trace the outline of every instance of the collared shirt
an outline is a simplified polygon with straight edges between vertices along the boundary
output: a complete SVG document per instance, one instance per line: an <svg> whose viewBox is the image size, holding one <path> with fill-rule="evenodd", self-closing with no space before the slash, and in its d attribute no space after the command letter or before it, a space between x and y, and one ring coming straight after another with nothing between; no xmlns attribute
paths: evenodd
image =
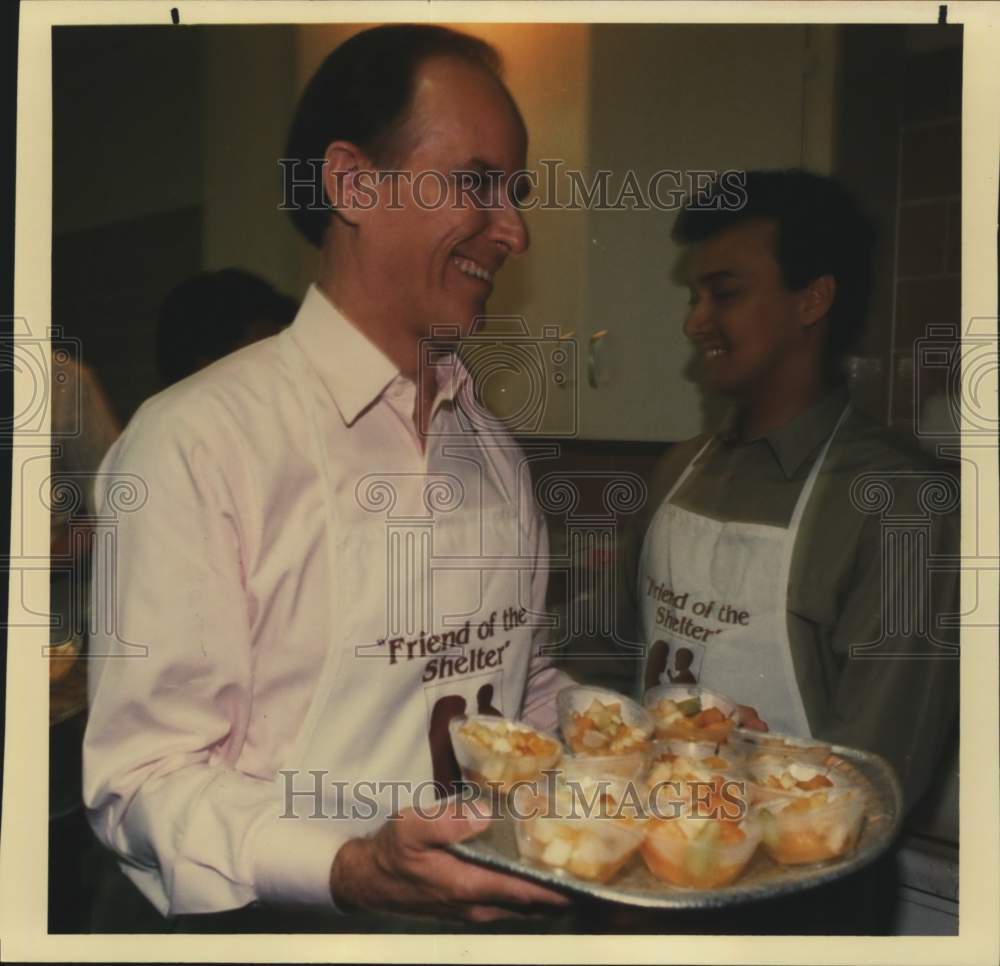
<svg viewBox="0 0 1000 966"><path fill-rule="evenodd" d="M897 768L909 804L927 787L954 720L958 690L957 626L958 582L954 559L958 551L957 482L946 470L857 410L852 410L835 436L804 514L793 554L788 591L788 629L796 675L813 735L882 754ZM787 527L809 471L849 400L845 391L837 390L783 426L750 440L739 439L735 420L723 428L673 497L679 507L718 519ZM703 436L672 446L655 469L645 510L637 517L626 555L626 584L634 602L637 554L651 518L682 472L708 440Z"/></svg>
<svg viewBox="0 0 1000 966"><path fill-rule="evenodd" d="M331 906L328 877L336 851L349 834L337 822L280 821L284 805L275 778L299 736L329 648L348 648L352 607L333 615L333 587L347 583L358 610L385 605L386 570L330 549L322 477L315 453L324 448L337 519L352 522L364 513L357 487L374 472L401 480L399 500L415 499L406 484L433 474L442 439L454 432L469 381L453 353L442 353L426 452L412 423L417 387L312 286L290 330L233 354L147 401L105 459L98 506L114 505L112 478L140 480L148 492L144 505L117 517L114 552L95 557L95 599L115 620L92 638L91 712L84 744L84 799L97 836L119 855L124 869L162 914L222 911L260 899ZM507 435L466 428L462 445L477 448L495 485L521 507L533 609L544 612L547 539L518 450ZM560 672L531 657L521 714L541 727L552 726L554 691L565 681ZM343 661L340 685L370 700L381 684L372 662ZM391 742L396 708L384 702L381 720L362 722L365 743ZM331 750L331 761L365 759L366 743ZM300 353L305 367L292 366L280 340L288 338Z"/></svg>

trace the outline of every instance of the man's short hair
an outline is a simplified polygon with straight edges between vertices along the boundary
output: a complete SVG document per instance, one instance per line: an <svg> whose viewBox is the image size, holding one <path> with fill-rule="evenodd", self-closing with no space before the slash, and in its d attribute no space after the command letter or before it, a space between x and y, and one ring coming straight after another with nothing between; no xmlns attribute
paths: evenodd
<svg viewBox="0 0 1000 966"><path fill-rule="evenodd" d="M786 288L798 291L823 274L833 275L837 288L829 316L826 357L831 374L836 374L843 356L854 347L863 329L871 297L873 255L876 235L873 223L861 210L852 195L839 181L801 169L746 171L745 204L735 207L733 182L714 181L705 192L690 200L677 218L672 233L674 240L686 245L704 241L733 226L757 218L769 219L777 224L776 256Z"/></svg>
<svg viewBox="0 0 1000 966"><path fill-rule="evenodd" d="M416 72L423 62L434 57L457 57L501 79L502 60L495 48L481 39L437 25L384 25L360 32L340 45L325 58L302 94L288 137L285 158L298 162L322 159L329 144L340 139L362 148L380 168L401 160L401 132L409 115ZM295 205L289 210L293 222L310 243L319 248L331 213L324 195L324 204Z"/></svg>

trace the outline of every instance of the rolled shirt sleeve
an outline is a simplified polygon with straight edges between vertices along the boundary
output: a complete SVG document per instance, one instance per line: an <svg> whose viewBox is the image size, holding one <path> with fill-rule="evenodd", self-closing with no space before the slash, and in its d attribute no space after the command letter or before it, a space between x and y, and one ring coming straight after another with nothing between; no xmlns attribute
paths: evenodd
<svg viewBox="0 0 1000 966"><path fill-rule="evenodd" d="M253 653L245 576L248 554L252 554L253 478L241 457L245 447L221 417L203 421L181 417L159 397L141 410L104 461L97 491L98 508L107 510L115 483L130 476L149 490L145 505L117 515L113 550L94 554L93 611L111 613L112 621L91 637L90 713L83 749L85 806L96 836L119 856L124 870L162 914L205 913L237 908L258 900L332 906L328 874L337 849L348 836L332 822L282 819L285 795L273 776L248 774L236 768L251 712Z"/></svg>

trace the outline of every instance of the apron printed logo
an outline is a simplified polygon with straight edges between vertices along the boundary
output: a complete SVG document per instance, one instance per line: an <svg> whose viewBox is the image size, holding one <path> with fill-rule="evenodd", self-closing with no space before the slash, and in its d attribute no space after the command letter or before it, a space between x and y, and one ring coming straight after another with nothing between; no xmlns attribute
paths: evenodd
<svg viewBox="0 0 1000 966"><path fill-rule="evenodd" d="M658 638L648 651L644 681L644 690L663 684L697 684L700 677L700 670L705 650L697 645L675 644L673 649L668 641Z"/></svg>
<svg viewBox="0 0 1000 966"><path fill-rule="evenodd" d="M719 603L714 600L692 600L689 590L680 595L662 583L646 575L646 596L661 603L656 609L655 624L675 635L701 642L707 642L714 636L722 633L726 627L711 628L697 622L694 618L711 619L723 625L746 627L750 624L750 612L729 603ZM677 668L679 673L690 668L693 658L682 667ZM677 613L690 609L691 615Z"/></svg>
<svg viewBox="0 0 1000 966"><path fill-rule="evenodd" d="M503 717L502 712L493 704L500 701L494 683L483 683L476 688L474 704L470 705L466 698L459 694L447 694L434 701L430 716L428 735L434 781L448 790L461 783L461 771L454 753L449 730L449 723L454 718L469 714L479 714Z"/></svg>
<svg viewBox="0 0 1000 966"><path fill-rule="evenodd" d="M442 654L450 649L467 647L472 639L472 622L467 620L459 630L429 635L422 629L417 637L408 640L402 637L382 638L377 641L375 647L383 657L387 656L389 665L431 657L423 673L423 682L459 674L473 673L477 671L502 665L504 652L511 642L509 638L500 646L474 649L457 657ZM501 612L495 611L476 628L475 635L479 641L491 641L498 632L498 615L500 628L505 633L528 627L529 621L527 608L508 606Z"/></svg>

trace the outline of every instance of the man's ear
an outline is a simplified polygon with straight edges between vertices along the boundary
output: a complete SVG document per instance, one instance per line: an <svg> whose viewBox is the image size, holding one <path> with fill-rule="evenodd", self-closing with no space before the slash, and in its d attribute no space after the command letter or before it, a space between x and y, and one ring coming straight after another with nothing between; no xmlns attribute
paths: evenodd
<svg viewBox="0 0 1000 966"><path fill-rule="evenodd" d="M371 209L377 201L373 175L374 167L365 153L353 143L345 141L334 141L329 144L324 155L323 184L326 195L336 214L349 224L356 225L362 212Z"/></svg>
<svg viewBox="0 0 1000 966"><path fill-rule="evenodd" d="M819 276L808 284L803 291L801 305L802 311L801 320L804 327L811 327L826 317L831 309L836 293L836 280L831 274Z"/></svg>

